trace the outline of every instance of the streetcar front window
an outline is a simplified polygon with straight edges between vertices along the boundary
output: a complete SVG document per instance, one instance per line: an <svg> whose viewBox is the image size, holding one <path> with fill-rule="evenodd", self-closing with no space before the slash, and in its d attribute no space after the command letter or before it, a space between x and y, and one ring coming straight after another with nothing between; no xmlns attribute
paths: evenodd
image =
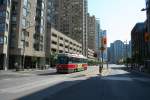
<svg viewBox="0 0 150 100"><path fill-rule="evenodd" d="M68 64L68 57L58 57L58 64Z"/></svg>

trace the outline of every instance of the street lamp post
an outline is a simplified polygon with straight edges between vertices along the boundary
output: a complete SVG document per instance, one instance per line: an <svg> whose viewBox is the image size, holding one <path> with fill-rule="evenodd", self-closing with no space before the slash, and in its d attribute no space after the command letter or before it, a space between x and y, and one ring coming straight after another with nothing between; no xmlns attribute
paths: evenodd
<svg viewBox="0 0 150 100"><path fill-rule="evenodd" d="M103 68L103 52L105 49L106 48L102 45L100 49L101 53L101 63L99 67L99 73L101 73Z"/></svg>

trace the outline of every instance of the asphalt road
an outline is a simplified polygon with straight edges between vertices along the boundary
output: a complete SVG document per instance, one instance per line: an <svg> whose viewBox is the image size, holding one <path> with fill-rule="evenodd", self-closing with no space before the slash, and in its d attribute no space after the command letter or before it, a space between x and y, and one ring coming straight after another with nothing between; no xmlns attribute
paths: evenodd
<svg viewBox="0 0 150 100"><path fill-rule="evenodd" d="M116 66L114 70L113 68L109 75L103 76L104 77L96 76L91 78L81 82L81 83L74 85L69 88L63 90L45 99L46 100L150 100L150 78L134 73L129 73L125 71L118 69L117 70Z"/></svg>
<svg viewBox="0 0 150 100"><path fill-rule="evenodd" d="M36 75L32 75L27 77L18 78L14 78L7 80L0 81L0 100L31 100L150 100L150 77L134 73L130 73L123 70L122 69L123 66L118 65L111 65L109 66L113 68L108 72L110 73L102 74L105 76L100 76L98 73L98 67L90 67L87 71L69 74L65 74L47 73L47 72L42 74L42 73ZM40 72L35 72L38 73Z"/></svg>
<svg viewBox="0 0 150 100"><path fill-rule="evenodd" d="M69 87L82 81L87 79L90 73L94 73L97 72L98 67L90 66L88 69L88 70L80 72L68 74L58 74L55 69L42 71L34 71L16 72L10 72L12 71L4 72L0 73L0 100L37 100L41 100L47 97L50 97L48 96L58 92L59 91Z"/></svg>

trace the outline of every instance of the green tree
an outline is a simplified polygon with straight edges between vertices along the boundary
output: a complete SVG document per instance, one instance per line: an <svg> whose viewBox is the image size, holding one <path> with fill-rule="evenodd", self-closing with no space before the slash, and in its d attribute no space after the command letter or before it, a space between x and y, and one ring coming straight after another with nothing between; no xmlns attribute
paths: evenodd
<svg viewBox="0 0 150 100"><path fill-rule="evenodd" d="M55 66L57 62L57 55L59 54L55 53L51 53L49 56L50 62L51 67L55 67Z"/></svg>
<svg viewBox="0 0 150 100"><path fill-rule="evenodd" d="M37 57L33 57L31 58L32 62L32 67L33 67L37 68L38 66L38 58Z"/></svg>

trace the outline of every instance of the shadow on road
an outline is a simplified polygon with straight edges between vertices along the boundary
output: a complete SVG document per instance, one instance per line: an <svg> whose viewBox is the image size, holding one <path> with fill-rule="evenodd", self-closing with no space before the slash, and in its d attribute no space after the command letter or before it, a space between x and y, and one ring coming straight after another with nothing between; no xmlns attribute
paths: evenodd
<svg viewBox="0 0 150 100"><path fill-rule="evenodd" d="M121 67L111 67L111 69L115 69L122 70L126 70L128 68L125 66Z"/></svg>
<svg viewBox="0 0 150 100"><path fill-rule="evenodd" d="M36 92L25 96L17 99L18 100L52 100L50 98L54 96L54 94L58 93L60 91L67 89L68 87L72 87L72 85L76 84L74 83L78 83L82 80L78 80L76 81L65 81L57 84L53 86L51 86Z"/></svg>
<svg viewBox="0 0 150 100"><path fill-rule="evenodd" d="M16 100L149 100L150 96L149 94L150 90L150 82L142 82L132 78L136 77L140 77L136 74L130 73L126 73L122 74L118 74L105 76L104 77L98 76L92 77L86 80L82 81L83 80L69 81L65 81L61 83L55 85L39 91L25 96L18 99Z"/></svg>

